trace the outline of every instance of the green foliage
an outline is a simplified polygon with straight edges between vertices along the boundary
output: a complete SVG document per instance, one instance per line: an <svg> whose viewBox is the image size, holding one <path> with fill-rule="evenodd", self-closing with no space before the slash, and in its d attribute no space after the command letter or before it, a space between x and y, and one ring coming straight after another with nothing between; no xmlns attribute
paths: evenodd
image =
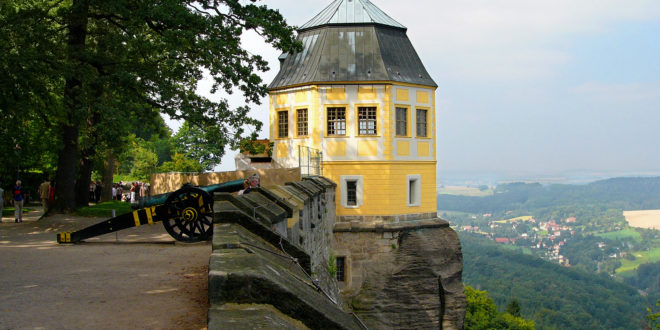
<svg viewBox="0 0 660 330"><path fill-rule="evenodd" d="M468 285L465 289L467 304L464 327L467 329L534 329L534 322L526 320L518 316L515 316L508 313L498 313L497 307L486 291L477 290Z"/></svg>
<svg viewBox="0 0 660 330"><path fill-rule="evenodd" d="M170 139L175 152L186 156L186 158L192 159L201 165L204 170L211 170L215 165L219 164L224 153L225 146L228 142L224 136L220 135L212 129L197 125L186 121L175 135Z"/></svg>
<svg viewBox="0 0 660 330"><path fill-rule="evenodd" d="M631 329L638 328L644 317L640 312L640 307L646 304L646 299L639 295L636 289L613 280L607 276L599 276L575 269L563 267L536 257L501 249L494 242L478 236L459 233L463 250L464 264L463 281L468 285L477 285L488 291L497 305L504 306L509 302L512 296L519 302L522 316L535 321L536 326L543 328L573 329L578 328L602 328L613 329L620 328Z"/></svg>
<svg viewBox="0 0 660 330"><path fill-rule="evenodd" d="M164 163L158 168L159 172L200 172L204 170L201 164L195 160L187 158L184 154L176 153L172 156L172 160Z"/></svg>
<svg viewBox="0 0 660 330"><path fill-rule="evenodd" d="M118 201L112 200L114 201L109 201L90 206L84 207L79 208L76 212L77 216L90 217L112 217L112 210L114 209L116 215L119 215L131 212L133 211L130 203Z"/></svg>
<svg viewBox="0 0 660 330"><path fill-rule="evenodd" d="M252 155L264 154L264 153L271 157L274 144L273 142L268 142L267 144L262 140L256 140L252 138L247 139L240 140L239 147L240 152L247 152Z"/></svg>
<svg viewBox="0 0 660 330"><path fill-rule="evenodd" d="M647 317L646 317L648 321L649 329L660 329L660 309L656 312L655 312L649 307L647 307L647 313L648 313ZM660 307L660 298L656 304L656 306Z"/></svg>
<svg viewBox="0 0 660 330"><path fill-rule="evenodd" d="M250 53L242 47L241 36L246 31L254 31L283 52L302 48L290 27L279 12L250 1L222 1L164 2L117 0L32 1L10 0L0 2L0 73L0 111L3 119L0 125L0 158L0 180L5 180L19 167L30 168L57 169L58 196L56 208L73 210L76 206L76 183L81 186L106 154L120 155L128 142L123 138L130 132L147 141L142 133L153 131L150 123L159 121L159 114L193 123L203 131L203 141L210 142L213 158L191 154L208 169L216 156L220 157L226 146L236 147L247 131L258 132L263 124L248 115L250 103L258 103L268 92L258 73L268 70L267 62L260 56ZM245 105L233 108L226 99L197 95L198 84L205 76L212 80L211 94L221 90L230 94L237 90L244 96ZM155 152L160 158L156 166L170 160L165 155L169 154L161 143ZM25 153L18 157L12 149L18 142ZM153 157L136 165L150 167ZM144 176L144 167L137 175Z"/></svg>
<svg viewBox="0 0 660 330"><path fill-rule="evenodd" d="M327 269L330 276L334 278L336 275L337 274L336 257L332 252L328 260Z"/></svg>
<svg viewBox="0 0 660 330"><path fill-rule="evenodd" d="M148 181L151 175L157 171L157 166L158 162L157 155L152 151L143 146L137 146L133 151L133 160L131 169L130 174L135 177L142 181Z"/></svg>
<svg viewBox="0 0 660 330"><path fill-rule="evenodd" d="M507 304L505 311L509 314L513 316L520 317L520 306L518 301L514 298L512 301Z"/></svg>

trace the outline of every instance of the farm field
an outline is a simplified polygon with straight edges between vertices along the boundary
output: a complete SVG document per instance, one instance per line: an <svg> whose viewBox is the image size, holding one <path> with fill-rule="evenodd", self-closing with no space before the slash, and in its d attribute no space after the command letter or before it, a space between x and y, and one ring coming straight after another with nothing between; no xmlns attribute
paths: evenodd
<svg viewBox="0 0 660 330"><path fill-rule="evenodd" d="M635 211L624 211L623 214L630 226L634 227L643 228L651 228L660 229L660 210L637 210Z"/></svg>
<svg viewBox="0 0 660 330"><path fill-rule="evenodd" d="M500 220L494 221L492 222L499 223L504 223L516 221L528 221L532 219L534 217L530 216L519 216L521 217L510 218L512 219Z"/></svg>
<svg viewBox="0 0 660 330"><path fill-rule="evenodd" d="M625 277L634 275L634 270L640 265L645 263L649 263L656 262L660 261L660 247L656 247L646 251L637 251L633 252L636 259L634 260L629 260L624 258L620 259L621 261L621 267L617 268L616 271L617 274Z"/></svg>
<svg viewBox="0 0 660 330"><path fill-rule="evenodd" d="M636 241L641 241L642 239L641 235L636 231L633 229L629 228L621 230L610 232L594 234L596 236L612 240L616 240L629 239L627 238L633 239Z"/></svg>

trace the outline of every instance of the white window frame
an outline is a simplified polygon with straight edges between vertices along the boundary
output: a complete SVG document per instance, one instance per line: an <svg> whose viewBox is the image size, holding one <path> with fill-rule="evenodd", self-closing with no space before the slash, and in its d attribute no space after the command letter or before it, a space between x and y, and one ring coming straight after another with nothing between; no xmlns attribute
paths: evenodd
<svg viewBox="0 0 660 330"><path fill-rule="evenodd" d="M341 203L342 206L346 208L360 208L363 204L363 177L360 175L346 175L344 176L340 176ZM347 200L347 181L356 181L356 205L348 205Z"/></svg>
<svg viewBox="0 0 660 330"><path fill-rule="evenodd" d="M406 189L407 193L406 195L407 199L406 200L407 206L412 207L417 206L421 206L421 175L417 174L415 175L407 175L406 185ZM413 190L411 196L411 182L414 182L413 186L414 192Z"/></svg>

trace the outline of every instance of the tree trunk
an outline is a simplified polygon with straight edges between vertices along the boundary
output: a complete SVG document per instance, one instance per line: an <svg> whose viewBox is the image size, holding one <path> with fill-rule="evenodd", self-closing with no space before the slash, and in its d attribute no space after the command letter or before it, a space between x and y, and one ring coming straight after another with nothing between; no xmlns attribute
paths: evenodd
<svg viewBox="0 0 660 330"><path fill-rule="evenodd" d="M104 163L103 184L103 188L101 197L101 201L107 201L112 200L112 188L114 172L115 162L113 150L109 149L106 151L106 155Z"/></svg>
<svg viewBox="0 0 660 330"><path fill-rule="evenodd" d="M82 149L80 156L80 166L78 172L78 176L76 182L75 188L76 192L76 201L77 207L89 206L89 198L90 194L89 189L91 181L91 176L93 168L93 163L92 158L94 153L93 150L87 149Z"/></svg>
<svg viewBox="0 0 660 330"><path fill-rule="evenodd" d="M63 146L58 158L58 168L56 176L55 209L61 211L70 212L76 210L76 194L75 189L76 167L78 159L78 140L81 109L85 108L81 98L83 83L81 78L83 73L78 71L85 61L84 53L87 31L89 4L89 0L73 0L71 11L67 20L68 37L67 44L67 59L73 70L65 79L63 104L67 112L66 121L60 125Z"/></svg>
<svg viewBox="0 0 660 330"><path fill-rule="evenodd" d="M78 156L78 126L62 125L61 129L63 148L60 152L58 159L58 167L56 175L56 182L54 208L56 210L70 212L76 209L75 190L75 179L76 167Z"/></svg>

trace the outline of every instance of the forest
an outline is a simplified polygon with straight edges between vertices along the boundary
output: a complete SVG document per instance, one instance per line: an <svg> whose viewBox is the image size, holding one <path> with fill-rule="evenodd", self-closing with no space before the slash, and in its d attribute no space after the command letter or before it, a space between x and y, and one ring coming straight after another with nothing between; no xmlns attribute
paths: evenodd
<svg viewBox="0 0 660 330"><path fill-rule="evenodd" d="M613 323L605 327L609 308L614 305L635 306L628 312L641 314L660 297L660 230L630 227L623 214L623 210L660 209L660 178L615 178L582 185L543 185L536 183L511 183L499 185L483 196L466 196L442 194L438 196L439 214L456 228L463 244L466 283L478 289L486 289L501 308L513 297L520 301L523 317L534 320L538 327L573 328L585 320L607 328L628 327L637 328L641 325ZM608 289L618 292L615 298L608 298ZM580 306L572 306L576 301L589 302ZM577 287L564 290L569 284ZM624 299L623 303L611 299ZM491 275L498 274L496 281ZM572 317L564 317L568 312ZM541 283L547 282L550 288Z"/></svg>
<svg viewBox="0 0 660 330"><path fill-rule="evenodd" d="M463 279L464 284L487 292L502 310L515 299L520 304L520 315L526 319L533 320L537 329L637 329L646 327L646 307L654 305L655 300L641 295L631 286L611 280L608 276L594 274L576 269L566 268L533 256L503 248L495 243L478 235L463 233L459 234L463 249L464 265Z"/></svg>

